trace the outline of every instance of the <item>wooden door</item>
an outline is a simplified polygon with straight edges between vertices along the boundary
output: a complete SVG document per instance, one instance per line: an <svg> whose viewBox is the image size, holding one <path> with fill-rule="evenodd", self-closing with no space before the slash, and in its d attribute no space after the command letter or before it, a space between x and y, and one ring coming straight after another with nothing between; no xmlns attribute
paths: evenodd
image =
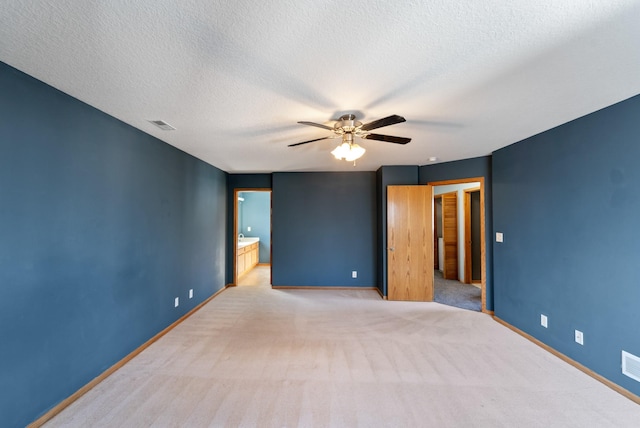
<svg viewBox="0 0 640 428"><path fill-rule="evenodd" d="M468 190L464 190L464 219L465 223L464 234L464 283L468 284L472 283L471 267L472 267L472 240L471 209L471 192Z"/></svg>
<svg viewBox="0 0 640 428"><path fill-rule="evenodd" d="M481 248L480 225L481 221L480 216L480 190L476 189L467 189L463 191L465 196L464 203L465 232L464 235L465 239L464 266L464 282L468 284L481 282Z"/></svg>
<svg viewBox="0 0 640 428"><path fill-rule="evenodd" d="M482 283L482 248L481 244L482 240L481 235L482 222L481 207L481 199L480 190L471 193L471 257L471 279L472 283Z"/></svg>
<svg viewBox="0 0 640 428"><path fill-rule="evenodd" d="M443 239L444 255L443 277L446 279L458 280L458 227L457 192L442 194Z"/></svg>
<svg viewBox="0 0 640 428"><path fill-rule="evenodd" d="M433 228L434 250L434 270L440 270L439 261L439 238L441 237L442 221L442 201L440 196L434 196L433 201L434 201L433 208L433 218L434 224Z"/></svg>
<svg viewBox="0 0 640 428"><path fill-rule="evenodd" d="M434 290L433 285L433 221L432 217L433 203L431 186L387 186L387 240L388 300L433 301Z"/></svg>

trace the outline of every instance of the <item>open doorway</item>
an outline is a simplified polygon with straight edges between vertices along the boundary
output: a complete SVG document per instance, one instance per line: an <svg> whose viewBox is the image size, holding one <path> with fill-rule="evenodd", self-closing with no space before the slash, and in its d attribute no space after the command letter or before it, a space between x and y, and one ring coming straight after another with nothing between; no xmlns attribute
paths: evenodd
<svg viewBox="0 0 640 428"><path fill-rule="evenodd" d="M236 189L235 193L234 228L235 238L234 255L234 284L238 286L271 286L271 191L263 189Z"/></svg>
<svg viewBox="0 0 640 428"><path fill-rule="evenodd" d="M434 299L438 302L467 309L486 312L486 282L484 198L484 177L427 183L434 186L434 245L436 251L434 258L438 260L434 276Z"/></svg>

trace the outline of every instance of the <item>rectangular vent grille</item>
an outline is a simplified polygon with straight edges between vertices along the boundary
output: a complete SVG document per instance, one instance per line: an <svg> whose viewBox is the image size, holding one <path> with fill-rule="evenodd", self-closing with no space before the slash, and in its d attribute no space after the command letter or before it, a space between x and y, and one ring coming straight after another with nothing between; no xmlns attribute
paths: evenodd
<svg viewBox="0 0 640 428"><path fill-rule="evenodd" d="M624 351L622 351L622 373L627 376L635 380L640 382L640 357L634 355Z"/></svg>
<svg viewBox="0 0 640 428"><path fill-rule="evenodd" d="M161 120L152 120L148 122L150 122L158 127L163 130L174 130L177 129L166 122Z"/></svg>

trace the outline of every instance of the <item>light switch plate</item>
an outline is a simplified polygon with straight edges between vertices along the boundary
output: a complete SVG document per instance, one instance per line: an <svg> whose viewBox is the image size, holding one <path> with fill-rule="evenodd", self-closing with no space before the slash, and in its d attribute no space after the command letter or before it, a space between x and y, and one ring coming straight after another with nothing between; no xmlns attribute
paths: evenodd
<svg viewBox="0 0 640 428"><path fill-rule="evenodd" d="M179 305L179 297L176 297L174 303L174 307L178 307Z"/></svg>
<svg viewBox="0 0 640 428"><path fill-rule="evenodd" d="M189 297L190 299L193 298L193 289L190 289L189 292Z"/></svg>
<svg viewBox="0 0 640 428"><path fill-rule="evenodd" d="M548 328L548 319L546 315L541 314L540 317L540 322L542 327L547 328Z"/></svg>
<svg viewBox="0 0 640 428"><path fill-rule="evenodd" d="M499 232L496 232L496 242L502 243L504 238L503 237L503 233Z"/></svg>
<svg viewBox="0 0 640 428"><path fill-rule="evenodd" d="M247 232L251 232L251 226L248 226L247 228Z"/></svg>

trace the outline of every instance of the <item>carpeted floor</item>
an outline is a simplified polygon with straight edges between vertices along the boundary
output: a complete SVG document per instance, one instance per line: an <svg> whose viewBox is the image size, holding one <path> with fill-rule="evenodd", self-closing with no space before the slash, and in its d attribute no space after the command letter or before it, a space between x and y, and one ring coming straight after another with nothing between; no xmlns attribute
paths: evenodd
<svg viewBox="0 0 640 428"><path fill-rule="evenodd" d="M434 273L434 301L447 305L475 311L481 311L481 289L472 285L462 283L456 280L447 280L442 277L442 272L436 269Z"/></svg>
<svg viewBox="0 0 640 428"><path fill-rule="evenodd" d="M489 315L433 303L384 301L374 290L273 290L267 286L229 288L49 422L48 427L467 427L637 427L640 420L640 406L622 396L494 321Z"/></svg>
<svg viewBox="0 0 640 428"><path fill-rule="evenodd" d="M239 278L237 285L240 286L269 286L271 277L271 267L267 265L267 266L262 265L255 267L244 275Z"/></svg>

